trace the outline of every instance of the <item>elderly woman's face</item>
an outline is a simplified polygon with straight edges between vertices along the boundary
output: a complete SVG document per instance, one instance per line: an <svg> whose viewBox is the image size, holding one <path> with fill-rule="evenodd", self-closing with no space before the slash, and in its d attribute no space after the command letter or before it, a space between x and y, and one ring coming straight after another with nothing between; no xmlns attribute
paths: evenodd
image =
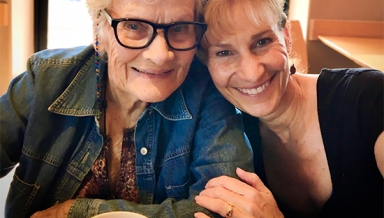
<svg viewBox="0 0 384 218"><path fill-rule="evenodd" d="M185 79L194 55L195 49L184 51L175 51L168 47L164 35L163 29L159 29L157 35L149 46L141 49L131 49L121 46L117 41L115 37L113 28L108 23L105 27L107 40L104 48L108 54L108 70L109 78L112 88L117 88L119 92L129 93L139 100L147 102L158 102L164 100L174 92ZM115 0L112 8L107 11L112 18L131 18L145 20L149 21L153 23L166 24L178 21L194 21L194 0L183 0L182 4L180 0ZM135 29L141 27L136 24L128 27Z"/></svg>
<svg viewBox="0 0 384 218"><path fill-rule="evenodd" d="M289 34L286 29L284 31L280 30L277 24L276 16L267 13L268 20L265 19L258 23L247 18L245 10L235 6L232 13L233 23L231 33L221 31L219 36L213 36L208 21L208 29L206 34L208 41L208 66L211 74L216 85L219 90L232 104L254 116L261 117L269 114L275 109L285 91L288 79L288 56L287 45L289 42Z"/></svg>

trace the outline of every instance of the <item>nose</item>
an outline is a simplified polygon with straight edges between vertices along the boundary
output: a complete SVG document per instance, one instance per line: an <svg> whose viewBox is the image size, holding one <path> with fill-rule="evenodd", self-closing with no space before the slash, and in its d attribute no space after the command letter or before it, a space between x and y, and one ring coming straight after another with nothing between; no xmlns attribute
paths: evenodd
<svg viewBox="0 0 384 218"><path fill-rule="evenodd" d="M163 30L158 30L156 37L155 37L150 45L143 51L143 55L145 59L151 60L153 62L158 65L161 65L173 59L174 57L174 53L169 47L165 39Z"/></svg>
<svg viewBox="0 0 384 218"><path fill-rule="evenodd" d="M265 67L263 63L262 62L262 57L261 57L250 52L246 54L241 56L240 59L237 69L237 76L242 79L246 81L253 82L257 82L263 75L265 71Z"/></svg>

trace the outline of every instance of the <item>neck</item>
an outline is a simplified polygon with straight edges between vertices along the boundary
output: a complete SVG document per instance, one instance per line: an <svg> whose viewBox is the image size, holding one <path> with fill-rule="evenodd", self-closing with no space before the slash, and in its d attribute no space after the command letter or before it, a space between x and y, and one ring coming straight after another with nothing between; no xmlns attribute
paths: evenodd
<svg viewBox="0 0 384 218"><path fill-rule="evenodd" d="M291 137L292 130L297 131L300 126L301 122L301 117L303 117L305 112L305 108L303 102L305 101L305 97L303 92L298 81L292 75L289 79L286 90L284 94L281 99L279 104L274 112L266 116L259 118L262 124L277 135L283 142L287 142Z"/></svg>
<svg viewBox="0 0 384 218"><path fill-rule="evenodd" d="M142 112L145 110L147 103L142 101L135 97L130 93L123 90L118 89L117 87L110 83L108 83L106 91L106 99L108 103L106 112L107 120L107 126L115 126L110 128L110 130L119 125L122 128L131 128L135 126L138 119Z"/></svg>
<svg viewBox="0 0 384 218"><path fill-rule="evenodd" d="M119 110L125 111L129 111L141 102L138 98L134 96L130 93L124 90L119 89L115 84L111 83L108 80L108 83L106 93L106 98L108 102L108 104L113 104L115 108L119 108Z"/></svg>

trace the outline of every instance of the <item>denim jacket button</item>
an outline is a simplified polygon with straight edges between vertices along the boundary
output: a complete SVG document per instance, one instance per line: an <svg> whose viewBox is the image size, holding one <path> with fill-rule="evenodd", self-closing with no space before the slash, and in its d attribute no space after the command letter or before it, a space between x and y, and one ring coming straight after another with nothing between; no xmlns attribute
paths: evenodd
<svg viewBox="0 0 384 218"><path fill-rule="evenodd" d="M140 152L142 155L146 155L148 152L147 148L143 147L140 149Z"/></svg>

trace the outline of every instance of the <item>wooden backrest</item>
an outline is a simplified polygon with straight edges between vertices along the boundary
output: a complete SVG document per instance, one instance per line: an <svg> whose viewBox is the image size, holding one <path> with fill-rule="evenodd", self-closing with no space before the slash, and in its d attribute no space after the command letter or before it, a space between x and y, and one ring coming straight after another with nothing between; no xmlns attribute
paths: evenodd
<svg viewBox="0 0 384 218"><path fill-rule="evenodd" d="M349 20L340 20L318 19L311 19L309 25L309 29L308 40L318 40L318 35L335 36L353 37L376 38L384 38L384 22L380 21L371 21Z"/></svg>
<svg viewBox="0 0 384 218"><path fill-rule="evenodd" d="M306 40L305 42L300 22L297 20L290 20L290 30L292 41L292 45L291 58L293 58L293 61L297 70L297 72L304 73L308 73L308 58Z"/></svg>

